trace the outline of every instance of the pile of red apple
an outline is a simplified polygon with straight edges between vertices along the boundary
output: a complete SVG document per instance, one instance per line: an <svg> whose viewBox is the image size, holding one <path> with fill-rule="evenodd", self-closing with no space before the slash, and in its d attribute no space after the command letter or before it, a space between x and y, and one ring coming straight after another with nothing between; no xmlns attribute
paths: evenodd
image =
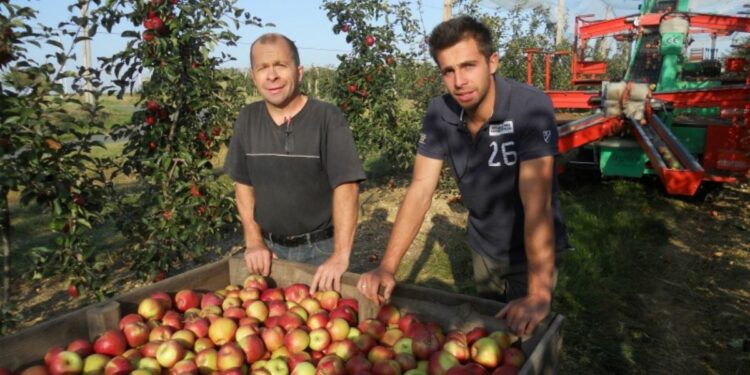
<svg viewBox="0 0 750 375"><path fill-rule="evenodd" d="M465 332L454 330L446 332L436 322L422 322L416 314L401 311L391 303L381 306L376 318L358 321L358 301L352 298L343 298L337 291L319 291L310 296L308 285L297 283L284 288L270 287L267 279L257 275L249 275L242 286L230 285L213 293L183 289L172 296L160 291L140 301L137 311L121 318L118 329L106 331L93 342L86 339L73 340L65 348L53 347L46 352L43 365L35 365L18 372L22 375L52 375L103 374L107 375L210 374L296 374L300 375L379 374L411 375L430 374L515 374L526 359L521 350L511 345L516 338L502 331L488 332L480 326ZM11 374L9 370L0 370L0 375Z"/></svg>

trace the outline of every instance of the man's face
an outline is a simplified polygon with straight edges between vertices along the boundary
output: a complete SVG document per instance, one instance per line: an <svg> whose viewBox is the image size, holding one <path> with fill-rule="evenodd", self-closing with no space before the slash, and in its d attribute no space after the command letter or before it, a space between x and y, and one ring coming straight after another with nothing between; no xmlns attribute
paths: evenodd
<svg viewBox="0 0 750 375"><path fill-rule="evenodd" d="M282 108L289 104L290 100L296 95L297 89L302 77L303 70L301 66L296 66L289 47L282 39L277 41L266 43L256 43L251 53L252 65L252 76L255 84L264 100L274 106Z"/></svg>
<svg viewBox="0 0 750 375"><path fill-rule="evenodd" d="M465 110L474 111L488 93L493 77L498 65L498 53L493 53L488 60L480 51L476 41L472 38L465 38L456 44L439 52L436 57L444 84L450 93Z"/></svg>

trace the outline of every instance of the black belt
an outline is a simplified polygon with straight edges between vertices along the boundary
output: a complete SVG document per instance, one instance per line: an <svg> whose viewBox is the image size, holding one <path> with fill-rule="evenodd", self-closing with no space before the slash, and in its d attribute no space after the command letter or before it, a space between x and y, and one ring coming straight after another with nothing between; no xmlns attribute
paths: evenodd
<svg viewBox="0 0 750 375"><path fill-rule="evenodd" d="M288 247L294 247L319 241L331 238L334 231L332 227L320 230L298 235L294 235L284 236L262 231L262 234L265 239L277 244Z"/></svg>

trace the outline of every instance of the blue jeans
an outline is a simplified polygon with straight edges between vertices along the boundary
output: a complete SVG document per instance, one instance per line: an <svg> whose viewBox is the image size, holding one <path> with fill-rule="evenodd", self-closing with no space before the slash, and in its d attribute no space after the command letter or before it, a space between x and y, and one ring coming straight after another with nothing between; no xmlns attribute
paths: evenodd
<svg viewBox="0 0 750 375"><path fill-rule="evenodd" d="M268 240L266 242L268 247L278 258L290 261L305 263L313 265L320 265L328 259L333 254L333 237L327 239L308 243L293 247L289 247L278 244Z"/></svg>

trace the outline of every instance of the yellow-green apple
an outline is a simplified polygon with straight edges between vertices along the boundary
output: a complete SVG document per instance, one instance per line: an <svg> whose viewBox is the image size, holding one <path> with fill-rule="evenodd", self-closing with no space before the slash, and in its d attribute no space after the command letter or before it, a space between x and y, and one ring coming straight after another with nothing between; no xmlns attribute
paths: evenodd
<svg viewBox="0 0 750 375"><path fill-rule="evenodd" d="M489 336L488 335L488 333L486 329L480 326L470 329L467 333L466 331L467 345L471 345L476 341L481 338Z"/></svg>
<svg viewBox="0 0 750 375"><path fill-rule="evenodd" d="M407 371L402 374L404 375L429 375L426 371L418 368L414 369L412 369Z"/></svg>
<svg viewBox="0 0 750 375"><path fill-rule="evenodd" d="M158 362L155 358L146 357L142 357L137 363L136 368L146 370L153 375L159 375L162 371L161 367Z"/></svg>
<svg viewBox="0 0 750 375"><path fill-rule="evenodd" d="M348 322L350 326L356 326L358 322L357 312L352 309L351 307L347 306L338 306L332 310L329 315L329 319L339 318L343 318Z"/></svg>
<svg viewBox="0 0 750 375"><path fill-rule="evenodd" d="M328 312L324 310L319 311L309 316L306 322L307 327L311 329L325 328L329 320Z"/></svg>
<svg viewBox="0 0 750 375"><path fill-rule="evenodd" d="M244 309L242 307L238 306L233 306L225 309L224 310L222 316L228 318L234 319L234 320L238 321L243 318L246 317L246 313Z"/></svg>
<svg viewBox="0 0 750 375"><path fill-rule="evenodd" d="M198 338L202 338L207 336L209 330L210 324L208 319L201 317L198 317L188 320L184 323L184 328L192 332Z"/></svg>
<svg viewBox="0 0 750 375"><path fill-rule="evenodd" d="M304 351L290 355L287 359L288 368L293 371L299 363L308 362L312 362L312 357L308 352Z"/></svg>
<svg viewBox="0 0 750 375"><path fill-rule="evenodd" d="M236 368L240 368L244 365L245 361L244 353L237 343L233 342L229 342L221 346L217 354L217 364L220 372Z"/></svg>
<svg viewBox="0 0 750 375"><path fill-rule="evenodd" d="M459 361L451 354L442 350L440 350L433 353L430 357L428 365L428 373L432 375L444 375L453 367L460 365Z"/></svg>
<svg viewBox="0 0 750 375"><path fill-rule="evenodd" d="M126 325L122 330L127 342L130 347L137 347L146 343L149 339L150 329L148 325L143 322L134 322Z"/></svg>
<svg viewBox="0 0 750 375"><path fill-rule="evenodd" d="M166 311L165 307L159 300L149 297L142 300L141 301L138 306L138 314L142 316L146 320L158 320L162 318Z"/></svg>
<svg viewBox="0 0 750 375"><path fill-rule="evenodd" d="M196 340L195 334L191 331L186 329L176 331L172 336L171 339L176 341L180 343L187 351L193 348Z"/></svg>
<svg viewBox="0 0 750 375"><path fill-rule="evenodd" d="M210 348L215 348L215 345L212 340L208 337L203 337L197 339L193 347L193 351L197 353L203 350Z"/></svg>
<svg viewBox="0 0 750 375"><path fill-rule="evenodd" d="M417 367L417 363L416 359L413 354L407 353L396 353L395 360L400 364L402 372L404 372Z"/></svg>
<svg viewBox="0 0 750 375"><path fill-rule="evenodd" d="M381 306L376 316L376 319L382 322L387 326L398 326L400 318L400 311L395 305L388 303L381 305Z"/></svg>
<svg viewBox="0 0 750 375"><path fill-rule="evenodd" d="M138 321L143 322L143 317L136 313L130 313L121 318L118 326L120 330L122 330L126 324Z"/></svg>
<svg viewBox="0 0 750 375"><path fill-rule="evenodd" d="M287 349L293 354L301 352L307 349L310 343L310 338L308 332L300 328L294 328L288 332L285 336L284 343Z"/></svg>
<svg viewBox="0 0 750 375"><path fill-rule="evenodd" d="M109 361L105 367L104 372L105 375L128 375L134 368L132 362L128 359L122 356L116 356Z"/></svg>
<svg viewBox="0 0 750 375"><path fill-rule="evenodd" d="M183 313L183 317L185 321L186 321L199 317L201 317L201 312L203 311L199 308L190 308Z"/></svg>
<svg viewBox="0 0 750 375"><path fill-rule="evenodd" d="M348 339L346 339L339 341L333 341L325 350L325 354L334 354L338 356L345 362L347 361L359 352L359 350L352 340Z"/></svg>
<svg viewBox="0 0 750 375"><path fill-rule="evenodd" d="M284 294L285 300L290 301L297 303L301 302L305 298L310 297L309 288L307 285L300 283L294 283L284 288Z"/></svg>
<svg viewBox="0 0 750 375"><path fill-rule="evenodd" d="M279 288L269 288L262 291L259 299L265 302L274 301L284 301L284 294L283 289Z"/></svg>
<svg viewBox="0 0 750 375"><path fill-rule="evenodd" d="M340 293L334 290L327 290L325 291L317 291L314 296L320 303L321 307L327 311L331 311L336 308L341 297Z"/></svg>
<svg viewBox="0 0 750 375"><path fill-rule="evenodd" d="M308 312L301 306L299 305L295 305L297 306L290 307L289 306L288 311L297 315L303 320L303 322L307 320L309 316Z"/></svg>
<svg viewBox="0 0 750 375"><path fill-rule="evenodd" d="M510 347L502 350L502 365L509 365L520 369L523 365L525 361L525 356L523 352L518 348L514 347Z"/></svg>
<svg viewBox="0 0 750 375"><path fill-rule="evenodd" d="M315 375L316 371L315 367L311 362L307 361L303 361L296 364L296 366L292 368L292 370L291 374L294 375Z"/></svg>
<svg viewBox="0 0 750 375"><path fill-rule="evenodd" d="M195 360L195 355L196 355L194 351L190 350L186 350L185 355L183 359Z"/></svg>
<svg viewBox="0 0 750 375"><path fill-rule="evenodd" d="M157 341L150 341L146 343L140 348L141 354L145 357L155 358L156 357L156 353L159 347L163 341Z"/></svg>
<svg viewBox="0 0 750 375"><path fill-rule="evenodd" d="M357 327L355 326L351 326L349 332L347 336L348 339L353 339L361 335L361 333Z"/></svg>
<svg viewBox="0 0 750 375"><path fill-rule="evenodd" d="M343 360L336 355L330 354L331 355L326 355L320 359L317 366L316 375L342 375L346 373L345 366Z"/></svg>
<svg viewBox="0 0 750 375"><path fill-rule="evenodd" d="M98 338L94 341L94 350L96 353L103 354L114 357L122 354L127 349L127 342L125 337L120 330L107 330Z"/></svg>
<svg viewBox="0 0 750 375"><path fill-rule="evenodd" d="M193 290L189 289L184 289L177 292L174 298L175 303L175 307L179 312L184 312L191 308L196 308L200 306L200 297L199 293Z"/></svg>
<svg viewBox="0 0 750 375"><path fill-rule="evenodd" d="M321 351L328 347L331 343L331 338L329 332L324 328L317 328L310 331L309 334L310 341L309 346L311 350L316 351Z"/></svg>
<svg viewBox="0 0 750 375"><path fill-rule="evenodd" d="M268 307L265 302L258 300L254 300L246 307L245 312L247 316L256 318L261 322L265 321L269 314Z"/></svg>
<svg viewBox="0 0 750 375"><path fill-rule="evenodd" d="M272 327L267 327L261 331L261 336L268 351L273 351L280 347L284 345L284 338L285 334L282 328L277 326Z"/></svg>
<svg viewBox="0 0 750 375"><path fill-rule="evenodd" d="M263 370L263 374L269 373L264 368L264 367L267 362L266 358L263 360L259 360L251 364L249 373L252 374L256 374L258 370L259 371Z"/></svg>
<svg viewBox="0 0 750 375"><path fill-rule="evenodd" d="M175 374L181 374L185 375L192 374L198 374L199 372L198 367L194 361L189 359L183 359L176 363L172 368L170 373Z"/></svg>
<svg viewBox="0 0 750 375"><path fill-rule="evenodd" d="M202 310L209 306L216 306L221 307L223 300L223 298L213 292L207 292L202 294L201 299L200 306L201 310Z"/></svg>
<svg viewBox="0 0 750 375"><path fill-rule="evenodd" d="M53 346L48 349L45 353L44 357L43 358L45 365L49 368L53 359L61 352L65 350L65 349L59 346Z"/></svg>
<svg viewBox="0 0 750 375"><path fill-rule="evenodd" d="M376 339L371 336L367 334L363 334L352 339L355 344L361 353L367 353L374 347L378 344Z"/></svg>
<svg viewBox="0 0 750 375"><path fill-rule="evenodd" d="M267 361L263 368L269 371L270 375L288 375L289 371L287 363L284 358L279 357L277 358L273 358Z"/></svg>
<svg viewBox="0 0 750 375"><path fill-rule="evenodd" d="M394 346L397 341L404 336L403 332L397 328L388 328L379 341L388 346Z"/></svg>
<svg viewBox="0 0 750 375"><path fill-rule="evenodd" d="M413 340L409 337L403 336L396 341L393 345L394 352L398 353L413 354L412 345Z"/></svg>
<svg viewBox="0 0 750 375"><path fill-rule="evenodd" d="M385 332L386 328L384 323L376 319L366 319L359 323L358 327L361 332L367 334L371 336L377 340L380 340Z"/></svg>
<svg viewBox="0 0 750 375"><path fill-rule="evenodd" d="M288 349L284 346L282 346L271 352L270 357L271 359L276 358L283 357L284 359L288 358L292 355Z"/></svg>
<svg viewBox="0 0 750 375"><path fill-rule="evenodd" d="M173 334L175 330L170 326L161 325L163 326L158 326L151 329L149 333L149 337L148 341L165 341L170 339Z"/></svg>
<svg viewBox="0 0 750 375"><path fill-rule="evenodd" d="M395 353L391 347L387 347L382 345L377 345L370 350L367 355L369 360L374 364L376 362L395 358Z"/></svg>
<svg viewBox="0 0 750 375"><path fill-rule="evenodd" d="M260 330L258 326L256 325L243 325L238 327L235 333L235 341L239 341L241 338L250 335L260 334Z"/></svg>
<svg viewBox="0 0 750 375"><path fill-rule="evenodd" d="M69 351L76 352L81 358L85 358L94 352L93 347L93 343L89 340L84 338L80 338L72 341L67 344L66 350Z"/></svg>
<svg viewBox="0 0 750 375"><path fill-rule="evenodd" d="M256 318L246 316L238 321L238 325L241 326L250 325L258 327L263 323Z"/></svg>
<svg viewBox="0 0 750 375"><path fill-rule="evenodd" d="M389 360L384 360L374 363L371 371L373 375L401 375L402 371L399 363L393 359L387 359Z"/></svg>
<svg viewBox="0 0 750 375"><path fill-rule="evenodd" d="M497 343L493 338L487 337L482 337L475 341L471 346L471 356L472 360L486 368L491 369L496 367L500 364L502 357L502 353Z"/></svg>
<svg viewBox="0 0 750 375"><path fill-rule="evenodd" d="M166 325L171 327L175 329L175 330L179 330L183 328L183 319L182 315L178 312L174 310L167 310L161 320L162 325Z"/></svg>
<svg viewBox="0 0 750 375"><path fill-rule="evenodd" d="M206 348L196 354L195 362L197 366L200 373L204 375L212 374L218 371L218 353L216 349L212 348Z"/></svg>
<svg viewBox="0 0 750 375"><path fill-rule="evenodd" d="M268 316L271 317L280 316L286 313L287 309L286 303L284 301L272 300L264 301L267 305L269 312Z"/></svg>
<svg viewBox="0 0 750 375"><path fill-rule="evenodd" d="M260 290L259 290L255 288L244 288L239 292L238 297L244 302L258 300L260 296Z"/></svg>
<svg viewBox="0 0 750 375"><path fill-rule="evenodd" d="M244 288L239 285L233 284L229 284L231 285L227 285L224 289L226 297L238 297L240 291Z"/></svg>
<svg viewBox="0 0 750 375"><path fill-rule="evenodd" d="M409 330L409 329L414 322L419 322L419 319L417 315L413 313L407 313L409 312L405 313L402 313L398 323L398 327L401 331L402 330L406 335Z"/></svg>
<svg viewBox="0 0 750 375"><path fill-rule="evenodd" d="M358 353L346 361L345 367L347 374L356 374L369 373L372 368L372 364L363 353Z"/></svg>
<svg viewBox="0 0 750 375"><path fill-rule="evenodd" d="M330 319L326 326L326 328L329 332L333 341L338 341L346 339L349 331L350 327L348 322L342 318L333 318L335 319Z"/></svg>
<svg viewBox="0 0 750 375"><path fill-rule="evenodd" d="M468 361L471 357L470 348L466 343L459 338L451 338L446 341L443 346L443 350L451 354L459 360L459 362L464 363Z"/></svg>
<svg viewBox="0 0 750 375"><path fill-rule="evenodd" d="M316 299L312 297L308 297L297 303L301 306L307 311L309 315L311 315L321 311L322 308L319 301Z"/></svg>
<svg viewBox="0 0 750 375"><path fill-rule="evenodd" d="M494 331L489 334L489 336L495 339L502 350L510 347L518 338L518 337L507 332L497 330L499 331Z"/></svg>
<svg viewBox="0 0 750 375"><path fill-rule="evenodd" d="M84 360L82 372L86 375L99 375L104 374L104 369L107 364L111 358L102 354L94 353L87 356Z"/></svg>
<svg viewBox="0 0 750 375"><path fill-rule="evenodd" d="M161 302L165 309L166 310L167 310L171 309L173 305L172 300L172 299L169 294L163 291L156 291L158 292L153 292L150 296L150 298L156 299L156 300Z"/></svg>
<svg viewBox="0 0 750 375"><path fill-rule="evenodd" d="M241 307L242 303L242 301L238 298L240 297L232 296L227 296L229 297L225 297L223 301L221 306L223 310L225 310L231 307Z"/></svg>
<svg viewBox="0 0 750 375"><path fill-rule="evenodd" d="M83 360L79 354L75 352L65 350L59 352L51 358L49 368L50 375L73 375L80 374L83 369Z"/></svg>
<svg viewBox="0 0 750 375"><path fill-rule="evenodd" d="M133 369L130 373L130 375L159 375L155 373L154 373L149 370L136 368L137 369Z"/></svg>
<svg viewBox="0 0 750 375"><path fill-rule="evenodd" d="M497 367L492 373L492 375L514 375L518 374L519 370L519 369L513 366L505 365L504 365Z"/></svg>
<svg viewBox="0 0 750 375"><path fill-rule="evenodd" d="M183 346L178 341L174 340L168 340L161 343L156 353L156 358L160 365L165 368L170 368L174 366L178 361L182 360L185 356L185 350Z"/></svg>
<svg viewBox="0 0 750 375"><path fill-rule="evenodd" d="M252 334L244 336L237 340L237 343L244 353L245 357L247 363L250 364L265 357L266 353L267 353L266 348L261 336L257 334Z"/></svg>
<svg viewBox="0 0 750 375"><path fill-rule="evenodd" d="M249 274L243 282L243 288L253 288L257 289L261 291L268 288L268 282L264 276L256 274Z"/></svg>
<svg viewBox="0 0 750 375"><path fill-rule="evenodd" d="M233 340L238 327L236 322L229 318L225 318L221 317L213 321L209 327L208 335L215 344L220 346L225 344Z"/></svg>

